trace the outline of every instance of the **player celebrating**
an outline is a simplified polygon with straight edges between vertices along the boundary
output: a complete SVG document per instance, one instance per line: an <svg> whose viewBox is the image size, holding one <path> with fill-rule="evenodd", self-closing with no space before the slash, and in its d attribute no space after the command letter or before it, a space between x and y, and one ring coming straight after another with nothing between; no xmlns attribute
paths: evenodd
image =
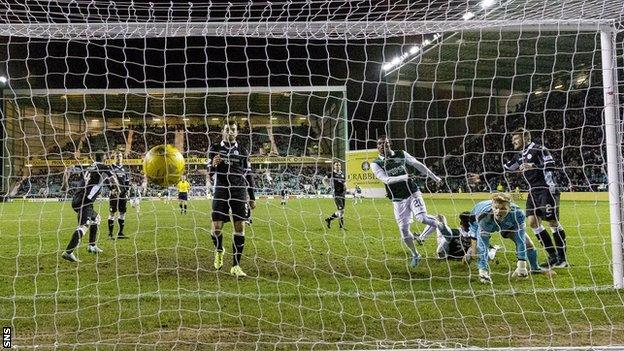
<svg viewBox="0 0 624 351"><path fill-rule="evenodd" d="M125 223L125 216L127 209L127 198L130 185L130 177L129 172L126 171L123 165L123 155L120 151L115 153L115 161L111 168L112 171L116 178L119 185L119 191L111 190L109 205L109 213L108 222L109 238L114 240L113 232L116 213L119 212L119 216L117 218L119 226L119 231L117 235L117 239L123 239L128 238L124 235L123 231Z"/></svg>
<svg viewBox="0 0 624 351"><path fill-rule="evenodd" d="M405 151L391 149L391 141L385 136L381 136L376 143L380 155L371 163L371 168L376 177L385 184L387 196L393 202L394 213L403 241L412 253L410 264L412 268L416 267L420 260L420 256L414 244L414 236L409 229L414 217L426 226L419 238L423 240L437 229L440 224L434 217L428 215L421 191L415 180L409 172L407 166L411 166L423 174L437 182L442 180L431 171L427 167Z"/></svg>
<svg viewBox="0 0 624 351"><path fill-rule="evenodd" d="M345 176L341 169L341 162L334 162L333 169L331 176L331 185L333 189L334 195L334 201L337 209L338 210L329 217L325 219L327 226L327 228L331 228L331 224L332 220L338 218L339 222L339 227L344 230L344 218L345 196L346 192L345 181ZM324 183L328 183L328 177L324 177Z"/></svg>
<svg viewBox="0 0 624 351"><path fill-rule="evenodd" d="M80 262L73 252L88 229L89 229L89 243L86 250L90 253L96 254L104 252L96 246L98 225L100 221L100 217L92 207L106 181L109 181L114 186L113 190L120 192L119 186L117 182L117 178L110 167L103 164L106 157L104 151L96 151L93 156L95 162L90 166L83 170L83 176L79 186L72 198L72 209L78 214L78 227L74 232L66 249L62 254L62 258L71 262ZM66 170L63 181L63 189L68 191L69 183L69 172Z"/></svg>
<svg viewBox="0 0 624 351"><path fill-rule="evenodd" d="M187 208L188 194L190 190L191 186L187 179L185 175L182 175L181 180L177 183L178 196L180 211L181 214L186 214L187 212Z"/></svg>
<svg viewBox="0 0 624 351"><path fill-rule="evenodd" d="M503 166L506 171L518 171L523 173L523 177L528 184L529 192L526 203L527 222L546 251L549 257L544 267L563 268L568 267L566 255L566 236L563 227L559 221L559 201L560 195L554 180L554 159L546 148L536 143L531 141L531 133L525 129L518 129L512 133L512 142L514 149L520 151L508 162ZM546 230L541 224L541 220L547 220L552 231L555 244ZM472 183L480 182L480 176L469 173L468 178Z"/></svg>
<svg viewBox="0 0 624 351"><path fill-rule="evenodd" d="M229 272L237 277L243 277L247 275L241 268L240 263L245 241L244 230L244 224L250 214L249 210L255 208L255 200L251 168L248 151L238 144L236 140L238 133L237 125L233 122L226 120L222 130L222 142L211 145L208 152L209 172L214 175L214 191L212 205L212 239L216 250L214 262L214 267L219 270L223 265L222 227L224 223L230 221L230 210L234 227L233 244L233 266Z"/></svg>

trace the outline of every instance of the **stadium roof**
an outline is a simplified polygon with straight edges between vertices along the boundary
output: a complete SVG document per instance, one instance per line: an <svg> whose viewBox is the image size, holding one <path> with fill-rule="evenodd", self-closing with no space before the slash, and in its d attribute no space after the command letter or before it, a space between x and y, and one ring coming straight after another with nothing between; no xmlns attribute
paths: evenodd
<svg viewBox="0 0 624 351"><path fill-rule="evenodd" d="M336 38L344 39L373 38L466 30L516 27L550 29L593 30L609 26L623 30L624 8L621 0L506 0L494 1L491 7L484 9L479 0L419 1L356 0L330 1L291 0L287 1L255 1L241 2L209 1L171 2L78 0L70 1L57 1L19 3L3 2L5 16L0 17L0 35L65 38L132 38L178 36L214 36L283 37L313 39ZM462 17L468 12L475 12L475 17L467 21Z"/></svg>
<svg viewBox="0 0 624 351"><path fill-rule="evenodd" d="M420 55L415 56L401 66L395 79L406 83L415 82L421 86L431 84L477 87L521 91L537 90L561 84L568 88L572 82L583 77L587 78L601 67L600 48L600 37L599 33L511 32L463 32L444 36L439 43Z"/></svg>
<svg viewBox="0 0 624 351"><path fill-rule="evenodd" d="M76 89L40 90L25 90L6 91L8 98L19 106L35 106L42 110L49 110L57 114L84 113L86 119L98 117L139 119L165 116L172 117L206 118L231 116L261 118L274 117L280 121L291 119L290 123L300 123L302 118L315 117L339 117L343 100L344 87L329 87L273 87L269 89L256 88L170 89L165 90L159 89L107 89L85 90Z"/></svg>

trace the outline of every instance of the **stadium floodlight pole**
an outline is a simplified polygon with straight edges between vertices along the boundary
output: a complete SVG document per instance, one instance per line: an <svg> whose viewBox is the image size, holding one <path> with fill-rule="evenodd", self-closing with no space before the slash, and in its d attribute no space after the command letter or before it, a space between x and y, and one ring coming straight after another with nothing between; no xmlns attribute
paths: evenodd
<svg viewBox="0 0 624 351"><path fill-rule="evenodd" d="M619 289L624 288L624 270L622 224L621 201L622 175L619 169L623 161L619 159L621 155L618 149L621 144L618 133L619 121L617 103L618 105L617 86L614 66L615 58L615 29L600 31L601 41L602 69L604 104L604 115L607 161L608 187L610 210L610 225L611 235L614 288Z"/></svg>

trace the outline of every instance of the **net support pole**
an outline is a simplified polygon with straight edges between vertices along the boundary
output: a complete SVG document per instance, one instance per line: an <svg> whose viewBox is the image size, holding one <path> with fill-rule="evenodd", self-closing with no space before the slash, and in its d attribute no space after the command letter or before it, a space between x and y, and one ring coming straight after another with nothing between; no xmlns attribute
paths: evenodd
<svg viewBox="0 0 624 351"><path fill-rule="evenodd" d="M614 288L619 289L624 288L624 272L622 224L621 197L622 175L620 171L620 153L618 149L620 145L618 131L619 124L617 100L617 86L614 66L615 58L614 46L615 34L613 30L603 30L600 32L601 38L602 72L604 103L604 116L607 158L608 182L610 217L610 223Z"/></svg>

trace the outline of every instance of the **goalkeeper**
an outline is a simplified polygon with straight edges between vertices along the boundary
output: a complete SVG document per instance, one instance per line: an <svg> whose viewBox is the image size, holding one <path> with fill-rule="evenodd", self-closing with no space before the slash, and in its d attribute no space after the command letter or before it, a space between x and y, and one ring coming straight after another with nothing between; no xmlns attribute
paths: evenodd
<svg viewBox="0 0 624 351"><path fill-rule="evenodd" d="M517 267L511 276L518 277L527 277L529 273L527 266L527 260L537 264L537 253L532 244L528 250L527 247L525 225L525 214L518 206L512 203L511 196L505 193L495 193L491 200L483 201L476 204L471 213L475 216L476 221L470 224L470 235L477 238L477 266L479 270L479 280L483 283L487 284L492 283L489 270L488 261L488 249L491 236L494 232L500 232L503 237L512 239L516 245Z"/></svg>
<svg viewBox="0 0 624 351"><path fill-rule="evenodd" d="M438 244L437 253L439 258L454 259L462 259L465 263L469 264L473 257L476 257L476 251L477 237L470 233L470 226L476 223L475 216L468 211L464 211L459 215L460 225L458 229L451 229L448 225L446 219L443 215L438 215L438 219L442 225L438 232L437 238ZM554 275L555 271L541 267L538 263L537 252L533 243L528 235L525 235L525 241L527 253L527 257L530 267L529 273L536 274ZM500 247L498 244L493 246L488 246L487 256L490 261L494 260ZM512 232L503 232L502 237L512 239Z"/></svg>

